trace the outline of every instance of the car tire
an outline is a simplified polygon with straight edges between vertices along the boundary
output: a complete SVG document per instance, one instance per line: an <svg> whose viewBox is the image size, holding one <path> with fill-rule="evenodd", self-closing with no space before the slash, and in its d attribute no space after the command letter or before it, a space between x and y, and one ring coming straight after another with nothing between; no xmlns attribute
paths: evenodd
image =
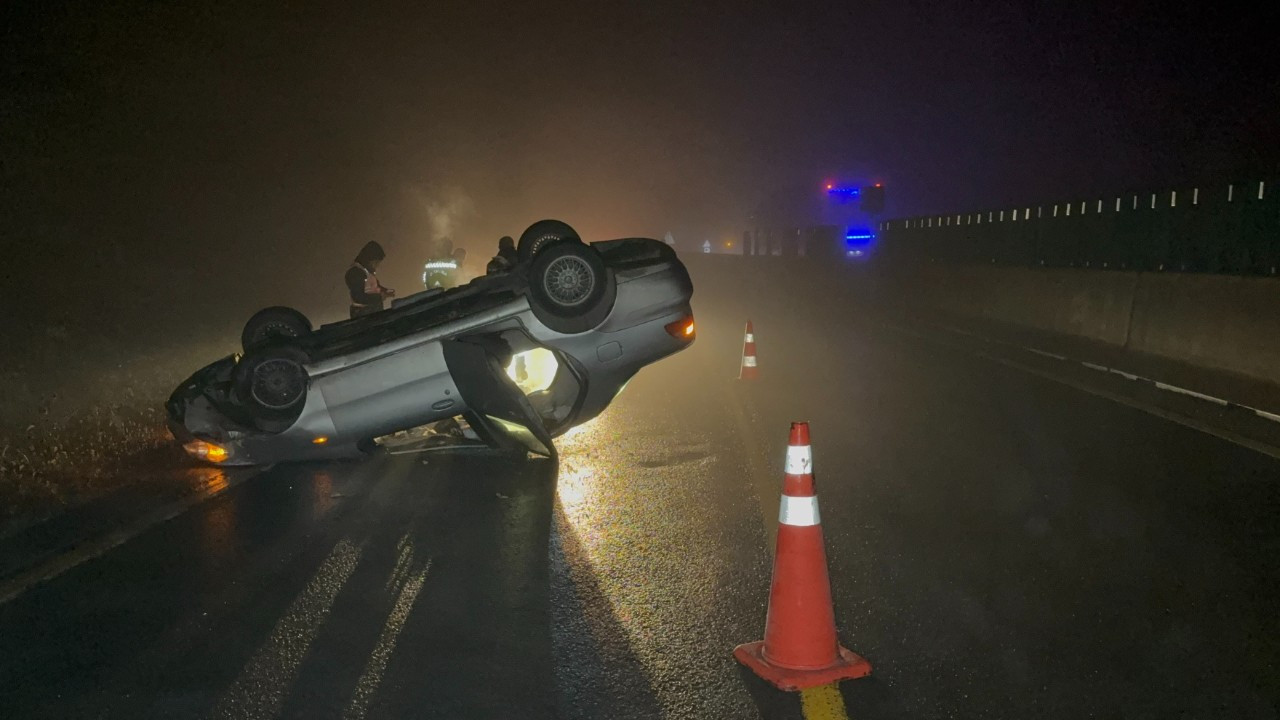
<svg viewBox="0 0 1280 720"><path fill-rule="evenodd" d="M550 246L565 241L570 241L582 244L581 238L573 228L566 223L556 220L549 219L536 222L527 228L521 236L517 245L517 261L525 264L541 251Z"/></svg>
<svg viewBox="0 0 1280 720"><path fill-rule="evenodd" d="M305 404L309 381L305 365L308 361L307 354L294 346L278 344L259 348L246 354L236 366L233 376L233 387L236 398L241 404L248 408L255 419L273 424L278 421L296 419Z"/></svg>
<svg viewBox="0 0 1280 720"><path fill-rule="evenodd" d="M579 242L561 242L540 250L533 262L528 278L530 301L535 316L552 330L568 334L583 332L599 325L611 311L616 295L616 281L596 249Z"/></svg>
<svg viewBox="0 0 1280 720"><path fill-rule="evenodd" d="M313 326L303 313L289 307L277 306L263 309L254 314L247 322L242 332L242 347L246 352L275 340L285 340L304 336L312 332Z"/></svg>

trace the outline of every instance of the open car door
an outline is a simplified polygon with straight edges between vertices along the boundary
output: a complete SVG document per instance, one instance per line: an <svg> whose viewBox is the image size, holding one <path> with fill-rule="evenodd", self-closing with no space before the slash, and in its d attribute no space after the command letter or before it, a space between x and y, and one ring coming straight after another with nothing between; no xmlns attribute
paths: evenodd
<svg viewBox="0 0 1280 720"><path fill-rule="evenodd" d="M442 343L444 356L453 380L469 410L463 416L475 432L486 442L497 449L529 452L554 459L557 451L542 421L520 388L510 379L500 361L491 349L480 343L463 340L447 340Z"/></svg>

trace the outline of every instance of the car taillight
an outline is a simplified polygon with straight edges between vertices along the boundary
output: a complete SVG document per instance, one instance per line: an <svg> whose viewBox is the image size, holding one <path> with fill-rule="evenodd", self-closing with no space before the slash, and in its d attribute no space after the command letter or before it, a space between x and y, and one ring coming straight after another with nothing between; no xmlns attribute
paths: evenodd
<svg viewBox="0 0 1280 720"><path fill-rule="evenodd" d="M682 319L675 322L670 323L665 326L666 331L675 338L687 341L692 341L696 335L694 319L691 314Z"/></svg>

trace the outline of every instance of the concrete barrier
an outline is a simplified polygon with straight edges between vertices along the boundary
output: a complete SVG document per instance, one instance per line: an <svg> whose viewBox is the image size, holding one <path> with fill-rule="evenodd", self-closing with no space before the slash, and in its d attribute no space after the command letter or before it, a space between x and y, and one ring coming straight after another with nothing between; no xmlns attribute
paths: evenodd
<svg viewBox="0 0 1280 720"><path fill-rule="evenodd" d="M797 311L813 308L815 303L855 303L859 300L906 306L925 311L987 320L1096 341L1115 347L1280 385L1280 280L1272 278L1060 268L1023 268L938 263L891 270L881 267L769 257L694 259L690 269L718 291L751 293L754 286L792 287L795 291L779 300Z"/></svg>
<svg viewBox="0 0 1280 720"><path fill-rule="evenodd" d="M1032 327L1063 334L1083 337L1119 345L1125 344L1137 277L1135 273L1082 272L1063 269L1032 270L976 266L933 266L922 281L900 290L942 308L968 316Z"/></svg>
<svg viewBox="0 0 1280 720"><path fill-rule="evenodd" d="M877 298L933 310L1084 338L1209 369L1222 370L1280 385L1280 281L1271 278L1169 273L1129 272L1080 269L1038 269L953 265L932 265L893 273L881 282Z"/></svg>
<svg viewBox="0 0 1280 720"><path fill-rule="evenodd" d="M1127 349L1176 359L1198 366L1224 370L1280 385L1280 281L1271 278L1204 275L1144 274L1140 277Z"/></svg>

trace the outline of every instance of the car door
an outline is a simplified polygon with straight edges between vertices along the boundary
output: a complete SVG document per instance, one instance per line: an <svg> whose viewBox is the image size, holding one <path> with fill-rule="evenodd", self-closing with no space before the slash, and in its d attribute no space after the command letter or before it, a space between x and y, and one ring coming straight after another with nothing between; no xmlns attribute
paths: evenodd
<svg viewBox="0 0 1280 720"><path fill-rule="evenodd" d="M501 361L496 355L499 348L480 339L457 339L442 341L444 357L454 382L468 409L464 417L480 437L495 448L514 451L524 450L555 459L556 451L550 435L523 392L507 375Z"/></svg>

